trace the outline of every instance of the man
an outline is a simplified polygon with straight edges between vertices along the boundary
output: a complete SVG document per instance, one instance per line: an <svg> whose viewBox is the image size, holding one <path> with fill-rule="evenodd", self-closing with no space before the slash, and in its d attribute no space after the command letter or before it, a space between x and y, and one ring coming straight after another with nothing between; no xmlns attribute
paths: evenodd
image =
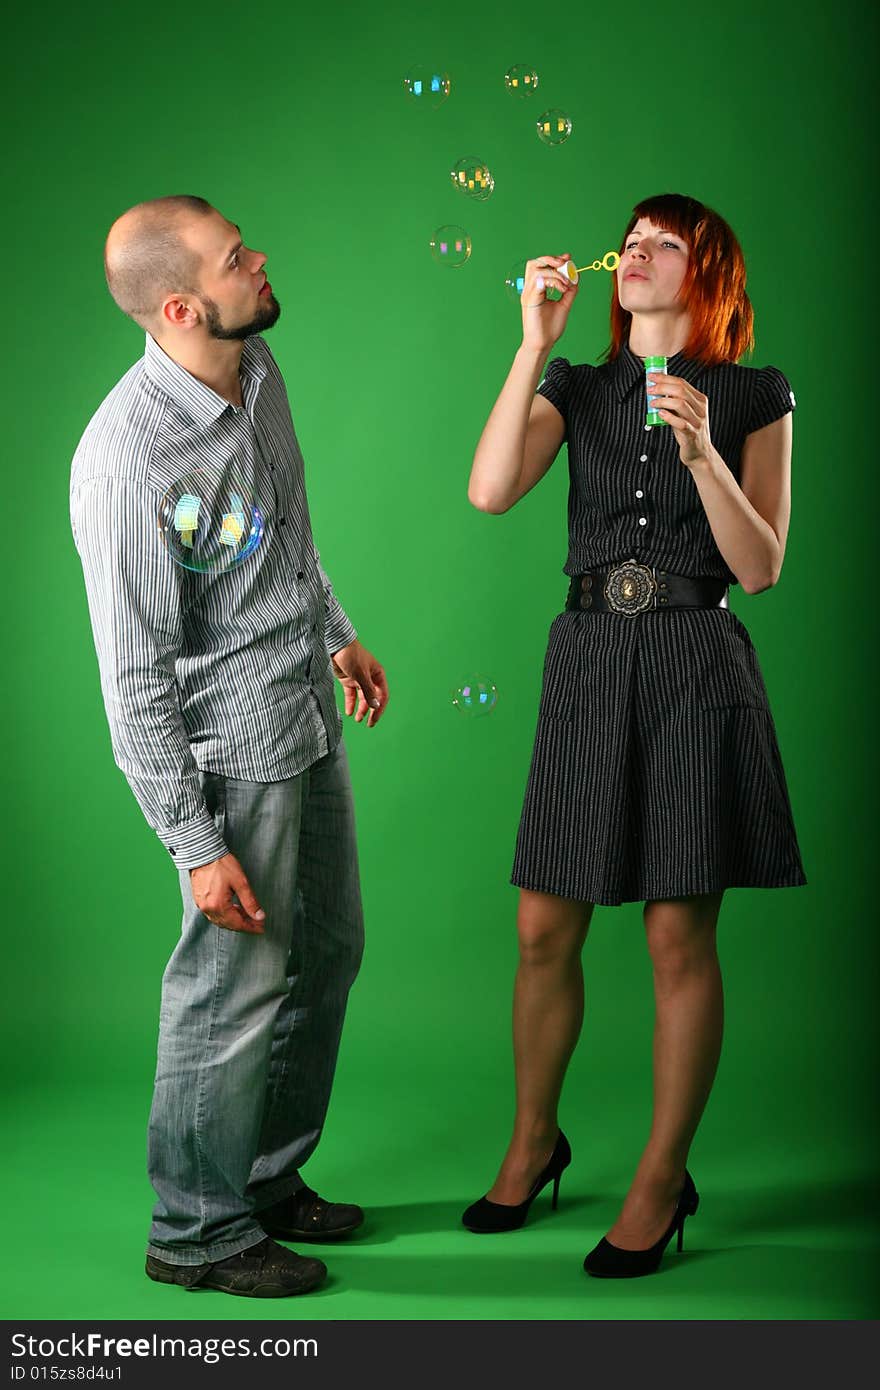
<svg viewBox="0 0 880 1390"><path fill-rule="evenodd" d="M325 1202L298 1175L318 1143L328 1103L347 995L360 963L363 930L351 792L332 675L344 686L346 712L374 727L389 697L383 668L363 646L335 596L313 545L301 457L281 374L260 332L276 324L281 310L265 274L266 256L243 245L240 230L200 197L178 196L145 202L125 212L111 227L105 247L106 282L117 305L147 331L145 356L124 375L89 422L72 462L71 519L84 574L115 760L179 871L184 909L181 936L164 973L155 1088L149 1128L149 1173L157 1195L145 1268L152 1280L264 1298L306 1292L327 1276L323 1262L295 1254L273 1240L326 1240L351 1232L364 1220L359 1206ZM206 574L177 563L156 525L166 495L194 473L215 478L227 468L258 498L265 532L255 550L223 572Z"/></svg>

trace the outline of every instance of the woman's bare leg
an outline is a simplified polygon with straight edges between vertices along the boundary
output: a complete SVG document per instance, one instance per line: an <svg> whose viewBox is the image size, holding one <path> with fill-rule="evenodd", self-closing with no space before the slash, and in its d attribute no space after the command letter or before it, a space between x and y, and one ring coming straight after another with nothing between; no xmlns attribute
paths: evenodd
<svg viewBox="0 0 880 1390"><path fill-rule="evenodd" d="M720 1054L723 1026L723 987L716 947L716 927L722 893L647 903L644 912L648 946L653 961L656 1016L654 1035L654 1108L650 1134L619 1217L607 1235L612 1244L624 1249L646 1249L656 1242L669 1226L683 1182L689 1149L712 1087Z"/></svg>
<svg viewBox="0 0 880 1390"><path fill-rule="evenodd" d="M487 1195L494 1203L516 1205L523 1201L551 1154L558 1136L557 1107L566 1069L580 1032L583 1017L584 999L581 953L592 912L592 904L521 889L517 921L519 948L519 961L514 988L513 1031L516 1090L516 1112L513 1135L496 1181Z"/></svg>

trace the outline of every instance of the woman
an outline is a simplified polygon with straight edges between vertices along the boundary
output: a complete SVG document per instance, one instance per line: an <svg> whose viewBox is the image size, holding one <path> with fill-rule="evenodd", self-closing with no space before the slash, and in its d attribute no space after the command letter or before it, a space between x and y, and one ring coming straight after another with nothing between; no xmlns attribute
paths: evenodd
<svg viewBox="0 0 880 1390"><path fill-rule="evenodd" d="M569 256L542 256L528 263L522 296L523 340L476 449L469 487L469 500L482 511L505 513L541 480L566 440L570 464L568 601L550 628L536 738L516 847L512 882L520 888L514 1030L517 1107L512 1138L492 1189L463 1214L464 1225L479 1233L520 1227L537 1192L553 1181L553 1203L571 1154L557 1121L558 1097L584 1014L580 955L594 905L641 901L655 982L654 1107L651 1132L617 1221L583 1263L591 1275L626 1277L652 1272L699 1200L685 1162L715 1075L722 1037L722 986L714 933L725 888L791 886L805 881L766 690L747 631L726 605L728 584L755 595L775 583L780 575L790 514L791 389L780 370L735 365L754 340L742 250L726 221L693 198L665 193L638 204L625 230L611 309L612 344L599 368L547 357L563 332L578 291L561 268ZM647 377L662 424L647 425L645 357L666 356L667 370Z"/></svg>

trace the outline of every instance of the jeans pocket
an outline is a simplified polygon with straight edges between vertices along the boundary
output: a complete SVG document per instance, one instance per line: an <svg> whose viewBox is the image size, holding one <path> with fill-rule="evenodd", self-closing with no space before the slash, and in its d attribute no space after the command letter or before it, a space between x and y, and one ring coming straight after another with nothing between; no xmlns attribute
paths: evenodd
<svg viewBox="0 0 880 1390"><path fill-rule="evenodd" d="M222 835L226 825L226 777L218 773L202 771L199 775L207 809L212 816L218 832Z"/></svg>

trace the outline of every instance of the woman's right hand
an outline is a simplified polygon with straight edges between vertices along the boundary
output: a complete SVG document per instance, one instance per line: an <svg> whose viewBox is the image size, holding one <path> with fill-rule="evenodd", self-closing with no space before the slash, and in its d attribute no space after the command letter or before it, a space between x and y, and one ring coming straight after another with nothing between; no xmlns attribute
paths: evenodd
<svg viewBox="0 0 880 1390"><path fill-rule="evenodd" d="M526 271L521 299L524 346L548 352L563 334L572 304L578 293L579 285L574 285L557 269L572 258L568 254L561 256L544 255L526 262ZM552 287L562 291L562 298L555 301L546 299L546 290Z"/></svg>

